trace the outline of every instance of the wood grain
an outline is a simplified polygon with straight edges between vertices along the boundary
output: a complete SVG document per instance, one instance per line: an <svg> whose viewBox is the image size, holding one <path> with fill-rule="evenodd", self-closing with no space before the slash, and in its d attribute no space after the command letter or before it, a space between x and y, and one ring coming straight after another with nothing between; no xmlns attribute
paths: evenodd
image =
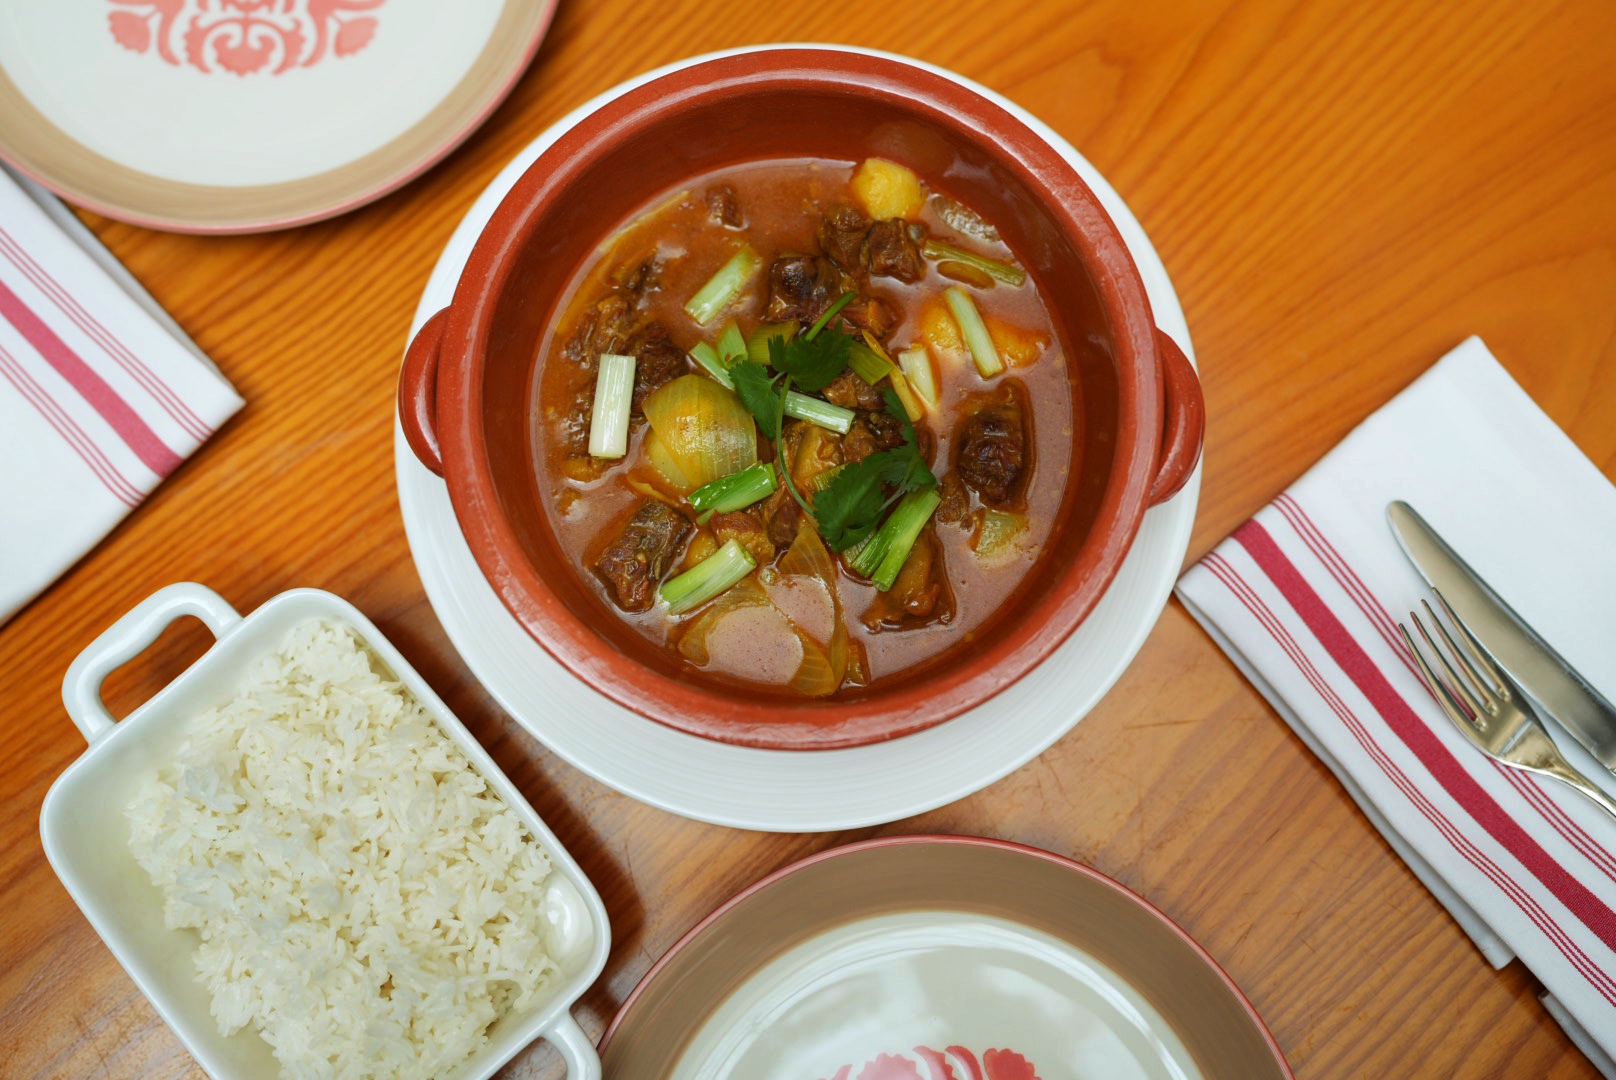
<svg viewBox="0 0 1616 1080"><path fill-rule="evenodd" d="M1194 934L1249 993L1302 1078L1595 1076L1538 1004L1533 979L1517 965L1494 972L1324 770L1175 603L1119 686L1065 739L1011 777L964 801L882 829L814 836L756 835L691 823L632 802L561 763L497 708L453 650L422 594L401 526L392 476L392 392L410 315L439 249L476 194L519 148L575 105L626 77L695 52L767 40L827 40L896 50L952 68L1016 99L1073 141L1131 203L1173 274L1197 346L1210 414L1204 491L1190 556L1202 554L1454 343L1474 332L1608 476L1616 470L1616 11L1606 0L1405 2L1392 0L1060 0L782 4L571 0L515 93L461 150L406 189L333 222L243 239L169 236L91 217L93 227L242 390L249 407L58 584L0 630L0 677L8 729L0 751L0 1073L8 1077L187 1077L201 1074L86 924L45 864L36 829L47 784L83 749L57 699L65 664L118 614L171 580L202 580L245 611L290 586L321 586L351 599L380 625L480 738L598 883L614 922L612 960L578 1012L593 1034L653 960L709 908L764 873L812 851L874 833L940 831L1010 838L1079 858L1143 893ZM207 642L199 626L180 627L108 684L114 707L125 712L178 672ZM507 1077L559 1077L557 1058L538 1044L507 1069Z"/></svg>

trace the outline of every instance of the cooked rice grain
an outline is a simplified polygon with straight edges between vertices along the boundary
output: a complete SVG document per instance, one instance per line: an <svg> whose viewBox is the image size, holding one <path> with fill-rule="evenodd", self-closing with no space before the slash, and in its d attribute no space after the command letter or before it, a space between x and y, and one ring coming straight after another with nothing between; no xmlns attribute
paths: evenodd
<svg viewBox="0 0 1616 1080"><path fill-rule="evenodd" d="M259 662L233 700L196 718L173 765L143 780L128 811L134 857L164 894L167 925L198 930L197 969L212 995L212 1015L226 1036L250 1024L265 1039L290 1077L436 1077L453 1070L485 1042L485 1032L501 1015L532 1002L556 967L546 953L539 904L551 866L544 852L405 687L383 674L350 628L313 619L292 629L279 652Z"/></svg>

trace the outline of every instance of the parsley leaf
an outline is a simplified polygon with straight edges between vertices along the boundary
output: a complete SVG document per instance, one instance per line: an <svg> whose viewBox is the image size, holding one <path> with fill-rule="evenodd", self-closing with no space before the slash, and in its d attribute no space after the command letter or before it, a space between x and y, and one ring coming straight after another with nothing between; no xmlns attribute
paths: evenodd
<svg viewBox="0 0 1616 1080"><path fill-rule="evenodd" d="M783 394L781 388L776 385L780 377L770 375L763 365L742 359L733 364L728 370L735 392L754 419L764 437L771 440L779 439L780 423Z"/></svg>
<svg viewBox="0 0 1616 1080"><path fill-rule="evenodd" d="M772 336L769 340L770 365L778 372L790 375L798 388L807 393L815 393L830 384L846 367L854 339L839 329L827 327L821 334L811 339L805 336L792 339Z"/></svg>

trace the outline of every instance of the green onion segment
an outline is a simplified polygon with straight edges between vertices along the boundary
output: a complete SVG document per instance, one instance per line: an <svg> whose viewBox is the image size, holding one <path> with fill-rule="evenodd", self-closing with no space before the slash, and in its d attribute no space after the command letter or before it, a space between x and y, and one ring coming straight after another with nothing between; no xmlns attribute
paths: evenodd
<svg viewBox="0 0 1616 1080"><path fill-rule="evenodd" d="M891 373L894 369L893 365L862 341L854 341L849 349L848 364L866 384L873 385Z"/></svg>
<svg viewBox="0 0 1616 1080"><path fill-rule="evenodd" d="M917 345L899 354L898 360L899 366L911 389L931 408L936 408L938 403L938 389L935 373L927 350L924 345Z"/></svg>
<svg viewBox="0 0 1616 1080"><path fill-rule="evenodd" d="M942 241L927 240L923 246L923 255L935 261L957 261L976 268L1004 283L1018 287L1025 283L1027 273L1018 266L1001 262Z"/></svg>
<svg viewBox="0 0 1616 1080"><path fill-rule="evenodd" d="M704 326L720 313L748 283L761 265L761 259L749 245L743 245L686 304L684 309L697 324Z"/></svg>
<svg viewBox="0 0 1616 1080"><path fill-rule="evenodd" d="M683 614L718 596L746 577L756 566L755 560L733 537L711 555L689 570L665 582L659 589L659 596L668 606L669 613L675 615Z"/></svg>
<svg viewBox="0 0 1616 1080"><path fill-rule="evenodd" d="M593 457L607 459L621 458L626 454L627 440L635 377L636 357L607 353L600 357L589 435L588 453Z"/></svg>
<svg viewBox="0 0 1616 1080"><path fill-rule="evenodd" d="M795 391L787 391L784 404L785 415L809 422L844 435L847 434L856 415L853 411Z"/></svg>
<svg viewBox="0 0 1616 1080"><path fill-rule="evenodd" d="M730 322L719 337L717 351L722 362L727 366L747 356L747 343L736 322Z"/></svg>
<svg viewBox="0 0 1616 1080"><path fill-rule="evenodd" d="M699 512L727 513L750 506L772 494L778 487L774 465L759 463L741 471L708 483L690 494L688 503Z"/></svg>
<svg viewBox="0 0 1616 1080"><path fill-rule="evenodd" d="M887 519L869 539L858 547L849 560L849 566L857 573L869 579L883 592L891 589L921 532L941 501L941 497L934 488L921 491L913 491L903 497Z"/></svg>
<svg viewBox="0 0 1616 1080"><path fill-rule="evenodd" d="M720 358L718 351L708 342L700 342L690 350L689 355L703 371L726 388L733 389L733 383L725 365Z"/></svg>
<svg viewBox="0 0 1616 1080"><path fill-rule="evenodd" d="M985 378L991 378L1001 372L1004 366L990 335L974 302L966 291L957 286L951 286L944 290L944 298L960 329L966 345L981 375Z"/></svg>

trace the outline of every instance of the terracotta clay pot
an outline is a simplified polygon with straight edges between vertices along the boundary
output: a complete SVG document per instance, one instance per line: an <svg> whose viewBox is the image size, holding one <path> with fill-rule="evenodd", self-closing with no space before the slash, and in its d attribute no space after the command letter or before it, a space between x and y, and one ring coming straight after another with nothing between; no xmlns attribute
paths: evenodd
<svg viewBox="0 0 1616 1080"><path fill-rule="evenodd" d="M445 478L460 527L485 576L514 616L556 659L590 686L643 715L691 733L739 744L782 749L829 749L902 736L957 715L1007 687L1055 649L1092 609L1116 573L1149 506L1169 498L1186 482L1199 457L1205 415L1199 383L1184 355L1155 325L1142 281L1122 238L1094 195L1063 157L1011 113L948 78L889 57L815 48L782 48L719 57L671 71L601 105L544 151L508 193L474 246L449 307L429 319L409 347L401 377L399 407L406 438L421 461ZM654 647L614 613L587 569L571 565L548 521L536 474L533 413L540 345L576 272L625 215L655 195L702 173L751 160L812 156L853 162L874 155L904 163L992 221L1036 280L1080 389L1081 412L1062 509L1037 562L997 615L963 643L920 666L828 700L807 700L711 680Z"/></svg>

